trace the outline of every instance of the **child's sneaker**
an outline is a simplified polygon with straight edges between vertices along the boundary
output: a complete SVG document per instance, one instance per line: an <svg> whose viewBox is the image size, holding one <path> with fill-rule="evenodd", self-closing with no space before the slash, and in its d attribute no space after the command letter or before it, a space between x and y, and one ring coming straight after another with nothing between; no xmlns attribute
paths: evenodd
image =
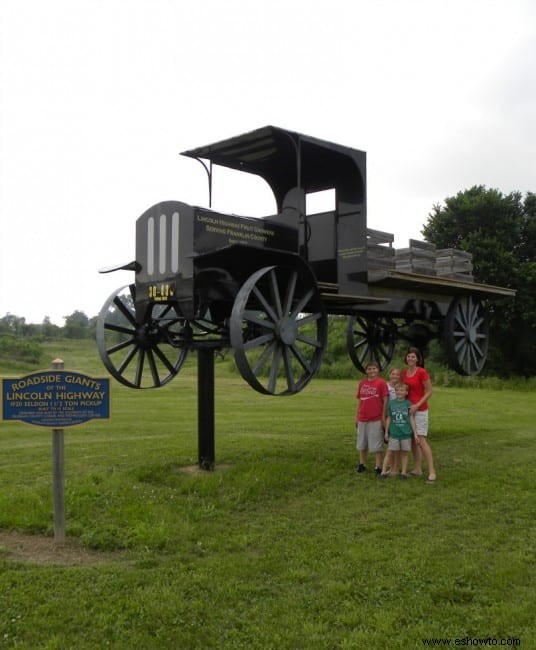
<svg viewBox="0 0 536 650"><path fill-rule="evenodd" d="M356 471L358 472L356 473L361 473L366 471L366 466L363 464L359 464Z"/></svg>
<svg viewBox="0 0 536 650"><path fill-rule="evenodd" d="M382 471L382 468L380 467L375 467L374 471L376 475L381 475Z"/></svg>

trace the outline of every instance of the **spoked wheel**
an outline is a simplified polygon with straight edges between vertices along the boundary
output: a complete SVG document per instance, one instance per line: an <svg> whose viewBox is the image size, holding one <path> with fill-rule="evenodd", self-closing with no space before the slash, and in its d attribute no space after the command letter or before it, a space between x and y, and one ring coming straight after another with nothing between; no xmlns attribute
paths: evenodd
<svg viewBox="0 0 536 650"><path fill-rule="evenodd" d="M166 304L151 304L142 322L138 321L135 309L135 285L122 288L112 294L104 304L98 317L97 328L97 343L100 355L105 366L112 376L124 385L138 389L160 387L170 381L179 371L187 355L187 339L184 335L189 325L184 318L179 317L174 307Z"/></svg>
<svg viewBox="0 0 536 650"><path fill-rule="evenodd" d="M471 296L465 296L454 299L450 306L445 320L444 339L449 366L461 375L471 375L478 374L484 366L487 357L489 328L487 315L480 301Z"/></svg>
<svg viewBox="0 0 536 650"><path fill-rule="evenodd" d="M385 317L370 318L358 316L349 317L347 328L347 347L351 360L358 369L365 373L366 361L375 360L378 364L381 372L387 367L393 357L397 335L397 329L392 319Z"/></svg>
<svg viewBox="0 0 536 650"><path fill-rule="evenodd" d="M304 270L277 266L270 266L253 273L239 290L234 302L230 324L230 338L236 363L243 378L258 392L273 395L287 395L300 392L313 377L320 365L326 341L327 331L327 319L314 278Z"/></svg>

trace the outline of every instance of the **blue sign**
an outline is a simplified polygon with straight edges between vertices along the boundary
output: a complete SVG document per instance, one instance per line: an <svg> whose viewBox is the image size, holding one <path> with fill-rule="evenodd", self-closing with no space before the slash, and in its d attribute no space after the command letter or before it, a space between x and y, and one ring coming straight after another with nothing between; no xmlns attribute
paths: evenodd
<svg viewBox="0 0 536 650"><path fill-rule="evenodd" d="M94 378L76 372L60 370L39 371L17 379L7 378L1 379L2 389L1 420L19 420L32 425L59 428L81 424L93 419L110 419L110 387L108 378Z"/></svg>

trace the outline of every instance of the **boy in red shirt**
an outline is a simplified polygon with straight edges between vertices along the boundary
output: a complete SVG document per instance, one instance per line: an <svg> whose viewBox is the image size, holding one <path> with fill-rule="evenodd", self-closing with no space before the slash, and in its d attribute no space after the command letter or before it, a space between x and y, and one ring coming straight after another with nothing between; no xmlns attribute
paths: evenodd
<svg viewBox="0 0 536 650"><path fill-rule="evenodd" d="M375 454L375 474L381 474L382 469L382 452L384 437L385 418L389 392L386 381L379 376L379 364L374 360L367 362L365 369L367 377L359 382L356 396L359 401L356 416L357 440L357 448L359 452L359 464L357 470L358 474L365 471L368 452Z"/></svg>

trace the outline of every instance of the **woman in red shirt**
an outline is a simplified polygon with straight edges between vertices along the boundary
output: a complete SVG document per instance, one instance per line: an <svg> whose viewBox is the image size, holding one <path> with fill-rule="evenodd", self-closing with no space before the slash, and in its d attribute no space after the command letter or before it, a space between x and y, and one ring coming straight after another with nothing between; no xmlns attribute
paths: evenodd
<svg viewBox="0 0 536 650"><path fill-rule="evenodd" d="M423 360L420 351L416 348L409 348L406 357L407 368L402 371L401 380L408 385L408 398L412 403L410 411L415 417L416 428L420 443L419 445L413 444L412 451L414 462L414 467L411 474L418 476L422 475L422 456L423 454L428 468L428 483L435 483L436 477L432 451L427 441L428 429L428 400L432 394L432 385L429 375L423 366Z"/></svg>

